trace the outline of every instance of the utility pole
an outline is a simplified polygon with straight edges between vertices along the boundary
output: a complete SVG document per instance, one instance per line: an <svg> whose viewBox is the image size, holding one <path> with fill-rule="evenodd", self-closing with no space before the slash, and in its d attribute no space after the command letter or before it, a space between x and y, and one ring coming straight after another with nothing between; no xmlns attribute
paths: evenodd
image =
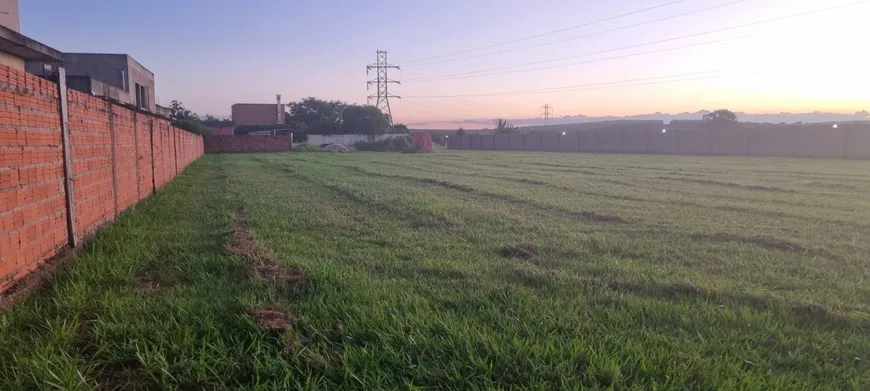
<svg viewBox="0 0 870 391"><path fill-rule="evenodd" d="M388 69L393 68L400 69L400 66L390 65L387 61L387 51L377 50L377 63L367 66L367 76L371 70L375 70L377 76L375 80L369 80L367 83L367 90L372 84L376 84L377 88L377 94L368 96L368 101L371 105L371 99L375 98L377 107L388 116L391 126L392 124L392 118L389 101L389 97L401 99L400 96L389 94L388 89L390 83L400 84L400 82L395 80L388 79Z"/></svg>
<svg viewBox="0 0 870 391"><path fill-rule="evenodd" d="M542 115L544 118L545 122L545 126L548 125L549 118L553 115L552 111L553 107L550 104L546 104L541 107L543 111Z"/></svg>

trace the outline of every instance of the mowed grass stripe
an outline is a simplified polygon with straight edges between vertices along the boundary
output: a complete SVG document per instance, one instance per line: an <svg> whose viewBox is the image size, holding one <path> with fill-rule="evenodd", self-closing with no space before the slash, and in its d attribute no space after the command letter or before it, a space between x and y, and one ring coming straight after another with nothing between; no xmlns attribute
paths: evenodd
<svg viewBox="0 0 870 391"><path fill-rule="evenodd" d="M650 264L659 270L654 275L706 280L709 276L726 275L717 259L729 257L734 258L729 267L739 266L745 273L735 280L718 281L716 285L738 284L759 287L767 286L786 293L799 295L812 302L817 299L816 293L806 290L820 280L856 280L854 285L823 287L844 292L835 296L850 297L860 285L861 276L850 275L845 268L833 267L818 267L821 262L840 267L845 261L863 265L859 260L842 260L829 254L826 259L783 251L769 250L757 247L747 240L741 248L724 243L715 235L704 241L704 233L695 232L667 231L642 227L613 228L608 225L571 224L572 217L564 216L556 220L550 220L547 226L527 224L539 221L540 209L527 210L512 202L475 196L476 192L452 189L420 180L409 180L410 186L396 187L391 179L378 176L363 179L359 169L348 168L345 175L335 172L328 163L318 163L314 168L321 177L333 179L343 185L371 183L367 196L389 203L398 195L414 195L434 201L443 197L443 208L454 209L449 215L452 219L463 219L462 227L473 226L481 222L490 223L486 226L462 229L462 232L497 231L516 235L510 240L523 241L522 234L529 232L545 232L544 238L552 238L555 246L562 242L583 244L588 248L594 248L593 256L608 255L638 265ZM770 262L760 265L752 259L759 256L769 258ZM694 255L702 248L709 256L699 259ZM586 236L604 229L608 231L607 235ZM800 274L795 273L796 265L804 265ZM849 303L861 303L860 299L850 298ZM562 220L565 224L552 224ZM554 232L551 227L560 227Z"/></svg>
<svg viewBox="0 0 870 391"><path fill-rule="evenodd" d="M566 181L559 185L551 185L552 180L546 181L525 176L511 177L474 172L452 173L441 170L426 170L404 163L398 168L379 168L381 176L388 172L395 176L417 178L421 181L434 181L471 189L471 184L491 195L501 195L501 189L508 187L525 196L503 195L505 199L538 206L541 199L554 199L564 201L559 205L545 204L543 208L557 209L568 214L582 212L565 209L576 203L593 204L601 208L614 208L632 210L641 216L635 224L647 224L654 221L655 227L670 231L682 231L682 225L672 223L674 211L687 215L704 215L710 222L705 229L712 230L721 226L722 221L734 221L739 225L732 229L745 235L782 236L778 229L782 226L783 220L792 220L796 224L826 225L828 230L840 231L847 235L855 230L842 221L793 214L794 210L784 213L785 207L778 210L762 209L764 204L747 208L747 203L737 203L736 201L699 203L695 201L686 201L692 197L679 198L671 197L650 197L655 193L647 190L634 193L617 193L618 189L627 189L631 187L595 186L596 180L591 180L573 188ZM820 248L830 246L830 241L818 241L814 232L807 236L796 236L793 240L804 242L808 248ZM853 250L843 256L854 257L856 246L862 244L852 241L839 246L845 250ZM762 215L771 219L742 222L747 215L752 216ZM357 166L352 167L361 173L374 172ZM648 208L651 203L661 204L667 208ZM510 182L503 183L469 178L482 178ZM649 215L650 210L667 212L659 215ZM320 164L347 166L336 163L323 162ZM702 232L685 232L686 236ZM552 197L541 197L548 191ZM865 226L857 225L858 230L864 230ZM855 216L847 213L848 219ZM600 191L589 191L589 187ZM652 188L659 193L663 190ZM487 183L492 183L484 188Z"/></svg>
<svg viewBox="0 0 870 391"><path fill-rule="evenodd" d="M810 213L818 208L842 210L845 217L852 212L865 210L870 207L870 200L859 191L857 187L843 183L830 183L813 181L812 190L786 188L787 192L801 192L799 196L784 198L775 191L771 194L764 194L766 188L780 189L769 185L767 177L752 184L740 184L719 180L700 180L696 178L674 186L663 178L686 174L672 171L668 177L658 172L654 176L644 172L627 172L623 170L606 170L582 166L570 168L547 168L535 167L528 169L526 164L510 165L506 164L490 165L473 162L474 170L465 174L472 175L477 171L495 172L513 175L533 176L543 180L593 180L598 183L610 183L620 186L622 191L629 187L639 191L646 189L654 190L658 193L668 193L672 196L686 196L696 199L735 201L753 201L763 206L769 203L782 205L786 207L803 206L810 207L804 210ZM469 167L450 163L430 162L425 168L434 169L442 169L448 167L453 170L467 169ZM728 190L726 194L720 194L714 190ZM714 175L718 178L722 177L723 173L705 174ZM820 193L819 189L837 189ZM725 189L716 189L717 183ZM754 190L741 188L759 187ZM672 178L672 182L681 180ZM626 176L632 180L626 181Z"/></svg>
<svg viewBox="0 0 870 391"><path fill-rule="evenodd" d="M626 155L586 155L590 156L607 156L609 162L615 164L605 167L584 159L572 164L550 163L555 159L561 159L574 154L551 154L519 153L525 158L519 158L511 164L505 164L485 155L472 161L475 167L516 169L520 167L542 168L550 172L579 173L612 177L631 176L638 180L646 180L676 174L684 176L714 176L725 184L732 183L748 187L755 186L760 187L754 193L761 191L766 187L776 187L770 185L770 181L789 184L784 190L801 191L804 195L819 196L819 202L825 202L829 197L839 198L850 195L853 201L863 203L868 201L867 197L856 197L860 192L843 192L838 190L853 190L870 189L870 183L866 175L859 177L845 177L832 183L831 179L838 178L836 170L854 169L854 163L837 160L824 160L808 159L813 165L826 168L830 176L812 175L802 171L792 174L786 169L780 172L761 169L758 167L775 166L786 167L795 164L793 159L766 158L750 159L744 163L731 164L727 170L696 169L692 167L711 166L698 163L697 158L685 157L629 156L639 165L631 166L623 166L618 163ZM714 158L706 157L707 161L722 164L747 160L744 158ZM790 181L782 181L790 175L799 175L800 180ZM528 156L533 156L541 160L531 160ZM460 164L470 160L456 160Z"/></svg>
<svg viewBox="0 0 870 391"><path fill-rule="evenodd" d="M323 178L327 178L334 183L340 183L344 186L350 186L351 183L355 184L357 180L362 181L363 179L354 179L354 176L345 174L346 175L341 175L341 173L331 169L326 169L322 167L318 167L316 163L310 166L305 162L298 162L290 161L295 171L292 173L287 173L287 180L291 180L298 184L299 182L293 178L302 171L311 169L313 173ZM367 196L375 198L383 196L385 200L394 200L394 198L388 198L386 193L394 194L398 192L404 196L408 195L404 192L409 190L403 190L399 191L400 187L391 187L386 185L387 182L383 182L379 180L374 180L367 178L364 180L371 180L370 187L366 188L367 192ZM370 279L374 278L381 283L376 285L384 284L390 286L377 289L378 292L382 292L385 290L393 290L397 289L390 284L397 279L395 274L384 276L377 276L377 274L372 274L367 271L365 277L354 281L364 281L371 282ZM388 214L386 221L392 222L389 224L398 224L398 226L393 228L399 230L406 229L408 222L403 219L399 219L389 218ZM489 316L499 319L503 315L498 315L503 307L501 304L498 308L500 308L499 312L495 314L491 314L487 310L483 315L478 311L467 311L469 312L476 313L479 318L484 318ZM498 281L504 281L503 279L510 279L513 274L519 273L521 277L518 278L523 279L523 271L518 272L502 273L498 274L499 278ZM381 331L390 334L390 338L383 338L378 340L378 347L393 337L390 333L390 331L395 330L392 327L382 326L386 328ZM424 189L421 185L420 190L429 190L429 194L439 194L443 192L449 193L455 191L448 188L441 189L439 188L433 193L431 188L429 189ZM332 193L333 195L339 197L335 200L339 203L333 205L346 205L346 197L338 193ZM472 307L472 304L465 300L460 305L454 304L447 306L450 308L463 308ZM421 303L415 305L415 311L419 311L422 306L427 308L431 305L431 301L427 301L426 304ZM273 163L270 163L273 168L270 172L270 176L278 172L277 166ZM537 368L531 378L538 378L541 368ZM418 286L414 291L421 289L418 285L421 284L411 282L408 286ZM452 292L455 286L450 284L444 284L450 288L447 292ZM575 286L575 288L566 291L573 292L570 297L575 297L572 295L578 293ZM304 183L308 186L315 184L306 179L302 181ZM407 305L409 304L403 302L403 306L397 306L403 310L407 310ZM368 300L362 300L367 304L375 306L378 303L374 303ZM332 203L332 198L324 198L320 201ZM499 328L504 329L509 329L511 328L505 325L500 325ZM516 364L505 363L511 368L515 367ZM420 281L414 279L413 275L406 277L414 281ZM582 307L581 306L575 307L578 308L588 307L588 304L584 303ZM315 220L319 217L315 215L310 217L311 219ZM658 299L641 299L644 300L653 300L653 302L658 302ZM392 301L400 299L393 298L388 302L396 304ZM468 338L475 338L472 336L463 336L463 339ZM434 242L441 238L432 238L433 243ZM456 361L450 360L450 364L456 364ZM388 282L380 280L380 278L386 278ZM440 315L432 315L436 318L440 317ZM517 355L514 352L510 352L511 355ZM276 181L276 179L272 177L271 181ZM363 290L362 286L360 286L358 290ZM432 290L438 286L431 286ZM605 293L606 289L602 289L601 291L605 291L600 293ZM359 295L366 295L363 293L356 293ZM572 324L572 322L567 322L568 326ZM387 298L380 298L381 300L385 300ZM390 320L391 323L397 320ZM356 211L356 206L352 208ZM378 310L376 309L372 311L378 312ZM433 370L436 368L428 367ZM350 205L355 205L355 203L351 203ZM449 273L444 273L445 275L449 275ZM483 381L487 379L482 379L479 381ZM360 314L354 313L355 316ZM327 193L327 194L331 193L331 190ZM549 290L553 288L545 288ZM427 288L430 285L426 284ZM581 298L583 295L581 291ZM405 319L402 317L398 319ZM455 346L450 349L453 350ZM416 185L411 187L417 187ZM437 233L439 230L435 230ZM404 205L408 203L403 203ZM522 283L521 285L525 287Z"/></svg>

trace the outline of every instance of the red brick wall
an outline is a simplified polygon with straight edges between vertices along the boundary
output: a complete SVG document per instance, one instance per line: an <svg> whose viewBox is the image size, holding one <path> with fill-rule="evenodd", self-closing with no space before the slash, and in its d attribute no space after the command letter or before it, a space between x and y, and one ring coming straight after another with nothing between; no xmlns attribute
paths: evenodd
<svg viewBox="0 0 870 391"><path fill-rule="evenodd" d="M29 273L68 244L67 215L58 89L55 83L0 65L0 293ZM115 219L117 215L151 193L155 185L162 186L203 153L203 138L171 126L167 120L131 110L73 90L68 90L68 106L76 235L82 239Z"/></svg>
<svg viewBox="0 0 870 391"><path fill-rule="evenodd" d="M134 112L133 120L136 131L136 137L138 148L137 158L138 164L139 188L138 200L151 194L154 189L154 181L152 160L151 127L151 118L143 114Z"/></svg>
<svg viewBox="0 0 870 391"><path fill-rule="evenodd" d="M115 171L118 205L117 213L128 208L137 202L139 198L139 184L137 166L137 151L135 125L133 121L134 111L119 107L111 107L114 118L113 122L115 162Z"/></svg>
<svg viewBox="0 0 870 391"><path fill-rule="evenodd" d="M209 134L215 136L230 136L234 135L234 126L217 126L215 127L209 126Z"/></svg>
<svg viewBox="0 0 870 391"><path fill-rule="evenodd" d="M52 256L67 242L65 198L64 193L61 137L59 131L58 94L56 85L28 74L11 70L4 66L0 66L0 292L13 281L24 276L36 268L41 260Z"/></svg>
<svg viewBox="0 0 870 391"><path fill-rule="evenodd" d="M291 135L271 135L261 136L251 135L217 136L211 135L204 138L204 142L205 152L211 153L232 152L283 152L291 150Z"/></svg>
<svg viewBox="0 0 870 391"><path fill-rule="evenodd" d="M74 187L76 232L79 237L84 237L115 217L112 169L112 145L108 109L109 105L106 101L71 90L68 94L69 106L70 136L72 151L72 173L75 180Z"/></svg>

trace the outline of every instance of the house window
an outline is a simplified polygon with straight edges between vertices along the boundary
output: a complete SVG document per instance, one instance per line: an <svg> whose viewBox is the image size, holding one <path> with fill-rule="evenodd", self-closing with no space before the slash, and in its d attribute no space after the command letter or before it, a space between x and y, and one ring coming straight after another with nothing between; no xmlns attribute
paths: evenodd
<svg viewBox="0 0 870 391"><path fill-rule="evenodd" d="M121 79L122 89L125 91L129 91L129 87L128 82L126 70L121 70Z"/></svg>
<svg viewBox="0 0 870 391"><path fill-rule="evenodd" d="M136 106L142 108L148 109L149 105L148 100L147 88L137 83L135 84L136 102Z"/></svg>

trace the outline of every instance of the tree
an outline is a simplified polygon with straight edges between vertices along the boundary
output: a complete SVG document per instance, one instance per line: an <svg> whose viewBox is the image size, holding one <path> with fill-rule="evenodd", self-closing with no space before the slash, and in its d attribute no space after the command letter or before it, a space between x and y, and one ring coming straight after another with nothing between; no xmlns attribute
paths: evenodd
<svg viewBox="0 0 870 391"><path fill-rule="evenodd" d="M340 101L331 101L323 100L313 97L309 97L296 102L291 102L287 104L290 114L287 118L287 123L292 127L302 129L306 129L313 133L317 123L322 128L325 122L332 122L339 123L341 119L343 109L347 107L347 103Z"/></svg>
<svg viewBox="0 0 870 391"><path fill-rule="evenodd" d="M347 134L361 134L378 135L386 133L390 128L390 124L389 117L378 108L374 106L349 105L344 108L341 114L342 119L341 124L342 133Z"/></svg>
<svg viewBox="0 0 870 391"><path fill-rule="evenodd" d="M702 120L706 122L717 123L734 123L739 122L735 113L729 110L724 109L720 109L703 115Z"/></svg>
<svg viewBox="0 0 870 391"><path fill-rule="evenodd" d="M409 129L406 125L402 124L394 124L390 130L390 133L395 134L406 134L411 133Z"/></svg>
<svg viewBox="0 0 870 391"><path fill-rule="evenodd" d="M170 119L174 121L179 120L186 120L196 118L198 118L195 113L185 108L182 103L176 100L172 100L169 107L170 113Z"/></svg>
<svg viewBox="0 0 870 391"><path fill-rule="evenodd" d="M185 108L182 103L176 100L171 101L169 108L171 124L176 127L188 131L192 133L204 135L209 133L209 128L205 126L195 113Z"/></svg>
<svg viewBox="0 0 870 391"><path fill-rule="evenodd" d="M496 133L510 133L514 132L516 128L514 124L511 123L505 119L500 118L496 120Z"/></svg>
<svg viewBox="0 0 870 391"><path fill-rule="evenodd" d="M461 137L465 135L466 134L466 130L465 132L464 128L460 127L456 133L457 136Z"/></svg>

